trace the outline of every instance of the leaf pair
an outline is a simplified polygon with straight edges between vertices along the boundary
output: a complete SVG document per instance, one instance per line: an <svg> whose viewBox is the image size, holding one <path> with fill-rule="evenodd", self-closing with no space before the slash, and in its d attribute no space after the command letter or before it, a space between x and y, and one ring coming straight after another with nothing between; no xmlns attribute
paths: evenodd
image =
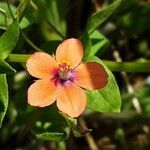
<svg viewBox="0 0 150 150"><path fill-rule="evenodd" d="M3 34L0 38L0 127L1 127L4 116L5 116L8 105L8 88L7 84L6 75L8 73L14 73L15 71L5 60L9 55L15 47L19 37L19 22L17 20L13 20L13 21L9 26L8 28ZM24 1L21 2L17 10L17 13L20 14L17 18L19 20L23 13L27 5L28 4Z"/></svg>
<svg viewBox="0 0 150 150"><path fill-rule="evenodd" d="M3 59L6 59L10 53L11 53L15 46L17 42L19 35L19 25L17 21L14 21L8 28L6 32L0 37L0 127L1 125L6 112L8 104L8 90L6 78L6 74L9 73L13 73L16 71Z"/></svg>

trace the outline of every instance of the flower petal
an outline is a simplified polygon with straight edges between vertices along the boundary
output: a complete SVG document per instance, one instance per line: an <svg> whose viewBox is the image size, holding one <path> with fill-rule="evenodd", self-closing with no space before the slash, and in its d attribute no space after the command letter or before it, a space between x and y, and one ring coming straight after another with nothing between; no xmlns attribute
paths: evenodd
<svg viewBox="0 0 150 150"><path fill-rule="evenodd" d="M78 117L84 110L86 106L86 104L87 98L85 93L83 89L80 88L80 87L73 83L70 84L72 85L67 86L65 86L62 88L62 92L61 93L57 99L57 105L59 109L60 110L65 113L71 117Z"/></svg>
<svg viewBox="0 0 150 150"><path fill-rule="evenodd" d="M56 51L56 58L57 62L62 63L68 63L66 64L70 65L71 68L75 68L81 61L83 57L83 46L81 42L80 41L80 40L72 38L70 39L68 39L62 42L58 47Z"/></svg>
<svg viewBox="0 0 150 150"><path fill-rule="evenodd" d="M104 68L101 64L94 62L88 62L90 63L81 64L75 69L76 77L74 78L74 82L78 85L86 89L93 90L97 89L102 88L106 85L108 80L108 76Z"/></svg>
<svg viewBox="0 0 150 150"><path fill-rule="evenodd" d="M57 64L54 58L50 55L46 53L42 52L37 52L33 54L32 54L28 60L27 59L27 64L26 64L28 72L33 76L38 78L42 78L49 77L52 72L57 66Z"/></svg>
<svg viewBox="0 0 150 150"><path fill-rule="evenodd" d="M55 82L53 82L49 79L40 79L42 80L38 80L29 87L28 92L28 103L33 106L36 106L43 107L47 106L51 104L56 100L57 94L57 88L54 83Z"/></svg>

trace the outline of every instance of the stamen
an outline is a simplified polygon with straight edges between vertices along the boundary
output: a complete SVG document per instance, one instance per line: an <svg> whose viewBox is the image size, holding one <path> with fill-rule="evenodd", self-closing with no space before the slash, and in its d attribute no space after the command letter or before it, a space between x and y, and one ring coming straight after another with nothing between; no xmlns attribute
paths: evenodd
<svg viewBox="0 0 150 150"><path fill-rule="evenodd" d="M68 64L64 63L63 64L59 64L59 68L58 69L56 73L55 71L54 77L50 80L53 80L56 86L58 85L56 84L59 84L64 85L64 84L69 82L73 82L73 75L74 73Z"/></svg>

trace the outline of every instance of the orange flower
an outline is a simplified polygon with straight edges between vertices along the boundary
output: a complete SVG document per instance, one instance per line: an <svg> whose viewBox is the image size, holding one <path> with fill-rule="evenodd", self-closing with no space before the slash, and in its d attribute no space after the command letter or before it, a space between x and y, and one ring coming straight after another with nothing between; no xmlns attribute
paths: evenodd
<svg viewBox="0 0 150 150"><path fill-rule="evenodd" d="M46 53L42 52L37 52L32 55L27 61L27 69L30 74L35 77L40 78L36 82L31 85L28 90L28 103L33 106L44 107L50 105L56 101L57 106L59 110L65 113L71 117L78 117L84 110L86 106L87 100L86 94L84 90L85 89L93 90L97 89L102 88L106 85L108 80L108 76L102 65L95 62L83 63L81 61L83 57L83 48L82 44L80 40L71 38L66 40L59 45L56 51L56 57L52 57L52 56Z"/></svg>

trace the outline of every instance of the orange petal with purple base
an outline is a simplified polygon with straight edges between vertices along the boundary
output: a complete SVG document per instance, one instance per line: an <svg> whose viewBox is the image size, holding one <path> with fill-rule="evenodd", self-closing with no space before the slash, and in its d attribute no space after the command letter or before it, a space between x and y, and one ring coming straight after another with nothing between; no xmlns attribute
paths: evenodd
<svg viewBox="0 0 150 150"><path fill-rule="evenodd" d="M75 68L81 61L83 57L83 46L81 42L80 41L80 40L72 38L70 39L68 39L62 42L58 47L56 51L56 58L57 62L61 64L61 63L65 63L69 65L70 65L71 68Z"/></svg>
<svg viewBox="0 0 150 150"><path fill-rule="evenodd" d="M108 80L108 76L104 68L101 64L94 62L90 62L88 63L84 63L79 65L75 70L76 76L74 80L75 83L81 87L85 88L86 89L93 90L102 88L106 85Z"/></svg>
<svg viewBox="0 0 150 150"><path fill-rule="evenodd" d="M27 59L27 64L26 64L28 72L33 76L39 78L45 78L50 77L50 76L55 68L58 67L56 62L54 58L50 55L46 53L42 52L37 52L33 54L32 54L28 60Z"/></svg>
<svg viewBox="0 0 150 150"><path fill-rule="evenodd" d="M46 106L50 105L56 100L58 92L57 94L57 88L54 83L55 82L53 82L49 79L40 79L42 80L38 80L29 87L28 92L28 103L33 106L45 107Z"/></svg>
<svg viewBox="0 0 150 150"><path fill-rule="evenodd" d="M57 106L59 109L61 111L65 113L69 116L73 118L74 117L78 117L84 110L86 106L87 98L85 93L83 89L80 88L80 87L73 83L70 83L72 84L64 87L62 87L62 91L57 100Z"/></svg>

